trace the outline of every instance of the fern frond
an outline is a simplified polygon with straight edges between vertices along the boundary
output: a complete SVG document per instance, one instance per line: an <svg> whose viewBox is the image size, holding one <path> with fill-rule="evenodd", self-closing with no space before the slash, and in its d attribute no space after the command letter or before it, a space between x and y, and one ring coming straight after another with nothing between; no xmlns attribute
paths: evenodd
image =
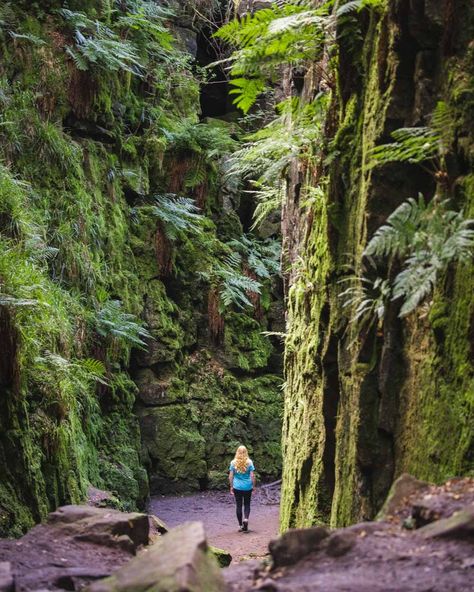
<svg viewBox="0 0 474 592"><path fill-rule="evenodd" d="M194 200L183 197L179 197L173 194L165 194L163 195L154 195L151 199L154 204L151 211L155 215L162 221L166 235L172 240L176 239L180 232L200 233L202 229L201 223L203 218L199 208L195 204Z"/></svg>
<svg viewBox="0 0 474 592"><path fill-rule="evenodd" d="M375 147L372 151L371 154L375 164L383 164L394 161L399 162L420 163L434 158L439 154L440 140L440 136L436 131L428 127L419 127L415 128L401 128L392 133L395 142Z"/></svg>
<svg viewBox="0 0 474 592"><path fill-rule="evenodd" d="M152 338L151 334L148 332L135 315L130 314L123 311L121 302L117 300L110 300L105 303L98 313L96 319L96 327L98 334L104 337L110 336L120 340L127 344L141 349L146 347L146 342L143 340Z"/></svg>

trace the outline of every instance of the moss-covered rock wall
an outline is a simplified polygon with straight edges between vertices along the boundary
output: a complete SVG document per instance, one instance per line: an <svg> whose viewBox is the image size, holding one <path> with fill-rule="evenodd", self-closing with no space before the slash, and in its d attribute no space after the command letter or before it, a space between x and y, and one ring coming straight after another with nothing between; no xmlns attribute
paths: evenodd
<svg viewBox="0 0 474 592"><path fill-rule="evenodd" d="M172 3L173 12L160 3L132 0L124 2L3 2L0 12L0 533L14 536L41 519L56 505L84 500L90 484L113 491L119 507L131 508L143 504L149 492L148 467L153 491L202 487L220 483L233 447L245 440L265 474L272 475L279 472L280 367L278 347L261 334L263 329L279 329L279 278L264 280L261 297L252 296L255 307L221 306L214 270L234 252L227 243L245 233L238 212L238 200L225 199L220 161L235 145L235 126L214 121L199 122L199 70L194 62L198 30L218 2L202 0L196 13L194 3ZM191 197L200 208L200 231L168 233L165 218L153 198L155 194Z"/></svg>
<svg viewBox="0 0 474 592"><path fill-rule="evenodd" d="M293 265L289 278L283 451L284 462L281 528L325 522L340 525L375 517L393 479L405 470L423 479L437 481L473 471L473 397L474 363L472 352L473 300L471 290L473 264L452 265L424 306L402 320L398 316L400 303L390 302L381 326L363 330L353 321L354 313L341 296L350 270L360 273L365 243L398 205L421 192L429 199L436 193L446 196L454 207L472 218L473 196L472 170L473 162L473 10L469 2L396 1L385 0L361 11L351 23L351 34L342 35L326 56L337 72L325 126L326 154L315 164L296 163L289 177L289 192L285 210L285 256ZM374 146L390 141L390 133L398 128L428 125L438 101L444 101L451 111L456 130L447 154L445 175L432 177L421 165L397 163L374 167L370 157ZM317 65L306 72L303 100L312 100L319 89L327 90ZM308 188L321 186L325 189L307 206Z"/></svg>

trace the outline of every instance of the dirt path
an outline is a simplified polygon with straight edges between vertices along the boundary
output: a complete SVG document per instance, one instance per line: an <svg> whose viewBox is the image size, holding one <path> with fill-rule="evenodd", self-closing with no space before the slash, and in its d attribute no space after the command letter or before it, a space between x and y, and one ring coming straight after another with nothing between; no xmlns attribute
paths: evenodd
<svg viewBox="0 0 474 592"><path fill-rule="evenodd" d="M268 553L268 544L271 539L276 537L278 533L278 523L279 507L278 500L267 495L265 490L257 489L253 495L248 534L239 532L233 497L227 492L207 492L186 496L161 496L152 498L149 505L148 511L156 515L171 528L185 522L198 520L204 523L209 542L212 545L226 550L233 556L233 564L243 559L262 557Z"/></svg>

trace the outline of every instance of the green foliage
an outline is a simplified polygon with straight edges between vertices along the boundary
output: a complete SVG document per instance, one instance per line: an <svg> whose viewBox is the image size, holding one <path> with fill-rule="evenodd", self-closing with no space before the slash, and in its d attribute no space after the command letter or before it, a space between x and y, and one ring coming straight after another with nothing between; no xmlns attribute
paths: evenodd
<svg viewBox="0 0 474 592"><path fill-rule="evenodd" d="M195 204L194 200L183 197L179 197L173 194L166 194L162 195L155 195L150 198L154 205L148 210L162 222L164 231L167 237L172 240L176 240L182 233L202 233L202 228L203 216L199 213L200 209Z"/></svg>
<svg viewBox="0 0 474 592"><path fill-rule="evenodd" d="M463 214L449 209L447 202L438 203L434 200L426 205L421 194L418 201L411 199L400 206L388 219L387 224L381 227L367 246L365 253L377 257L398 258L403 261L403 270L393 279L392 300L402 299L403 304L400 311L400 317L408 315L431 294L438 279L451 263L467 261L472 258L474 246L474 220L465 219Z"/></svg>
<svg viewBox="0 0 474 592"><path fill-rule="evenodd" d="M391 298L391 287L389 281L378 277L374 280L364 277L353 276L341 281L345 282L349 282L353 284L339 295L343 302L343 308L347 308L352 311L351 324L355 323L358 328L357 334L363 328L371 327L374 322L380 323L384 319L387 301Z"/></svg>
<svg viewBox="0 0 474 592"><path fill-rule="evenodd" d="M309 163L319 154L324 142L324 123L329 96L320 93L312 102L303 106L297 97L283 102L277 106L278 117L256 132L248 136L243 146L232 154L229 175L235 175L251 182L255 190L255 196L258 203L254 218L254 226L261 224L272 211L279 210L285 193L283 178L289 166L294 159Z"/></svg>
<svg viewBox="0 0 474 592"><path fill-rule="evenodd" d="M151 339L151 335L138 320L135 315L124 312L122 303L117 300L109 300L103 304L97 315L96 323L96 327L98 334L104 337L110 336L138 348L145 348L147 344L143 339Z"/></svg>
<svg viewBox="0 0 474 592"><path fill-rule="evenodd" d="M386 266L397 260L402 269L391 280L378 277L373 281L368 277L354 278L354 285L340 295L345 301L344 305L354 311L353 320L361 326L375 318L383 319L386 304L390 301L401 301L399 316L404 317L413 312L432 293L437 282L444 273L450 264L464 262L470 260L474 253L474 220L464 218L463 214L449 209L447 201L439 202L435 199L427 204L421 194L417 200L410 199L399 206L389 217L385 225L378 229L364 251L366 257Z"/></svg>
<svg viewBox="0 0 474 592"><path fill-rule="evenodd" d="M251 307L252 303L248 295L249 293L260 294L261 290L261 284L257 281L245 275L238 271L235 260L230 259L223 264L215 266L211 273L211 281L218 284L219 295L222 306L227 307L231 305L235 305L239 308Z"/></svg>
<svg viewBox="0 0 474 592"><path fill-rule="evenodd" d="M230 130L227 126L213 125L202 123L198 123L191 119L187 119L174 126L173 130L163 130L168 141L170 149L180 154L192 153L205 155L206 159L210 160L215 159L235 150L237 143L231 136Z"/></svg>
<svg viewBox="0 0 474 592"><path fill-rule="evenodd" d="M375 163L380 164L394 161L401 162L420 163L434 158L438 153L439 135L432 128L426 127L419 127L415 128L401 128L391 134L396 142L375 147L372 152Z"/></svg>
<svg viewBox="0 0 474 592"><path fill-rule="evenodd" d="M254 104L257 99L279 75L281 66L300 66L310 61L317 61L324 51L325 42L333 40L336 26L343 24L340 19L357 10L378 8L381 0L361 0L350 2L339 7L331 0L322 3L316 8L311 0L289 0L283 3L274 3L271 7L251 12L238 19L236 18L219 29L214 35L238 49L225 62L230 62L231 82L236 88L230 92L236 95L235 104L246 114Z"/></svg>
<svg viewBox="0 0 474 592"><path fill-rule="evenodd" d="M395 142L378 146L372 150L373 165L391 162L398 162L421 163L441 157L445 155L452 143L456 124L456 119L452 109L442 101L437 104L431 119L431 125L427 127L401 128L393 132L392 136Z"/></svg>
<svg viewBox="0 0 474 592"><path fill-rule="evenodd" d="M250 270L254 272L257 277L261 279L268 279L280 273L280 261L281 246L280 242L274 239L270 239L263 241L259 241L250 235L242 235L239 240L235 239L226 244L236 253L243 257Z"/></svg>
<svg viewBox="0 0 474 592"><path fill-rule="evenodd" d="M66 50L79 70L87 70L92 66L112 71L123 70L139 76L142 66L136 48L129 42L122 40L109 28L100 22L89 19L84 13L71 11L67 9L61 9L60 13L74 30L75 48L68 46Z"/></svg>

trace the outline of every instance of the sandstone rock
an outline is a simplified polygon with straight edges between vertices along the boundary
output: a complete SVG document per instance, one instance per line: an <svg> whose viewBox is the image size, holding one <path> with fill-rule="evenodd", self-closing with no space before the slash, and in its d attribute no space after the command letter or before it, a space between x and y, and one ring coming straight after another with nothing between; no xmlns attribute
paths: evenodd
<svg viewBox="0 0 474 592"><path fill-rule="evenodd" d="M14 579L10 562L0 562L0 592L14 592Z"/></svg>
<svg viewBox="0 0 474 592"><path fill-rule="evenodd" d="M342 529L335 532L328 537L326 544L326 553L333 557L339 557L347 553L355 546L357 539L356 533L346 529Z"/></svg>
<svg viewBox="0 0 474 592"><path fill-rule="evenodd" d="M221 568L227 567L231 564L232 560L232 555L225 550L210 546L209 549L216 559L218 563Z"/></svg>
<svg viewBox="0 0 474 592"><path fill-rule="evenodd" d="M99 508L89 506L71 505L62 507L49 515L48 523L58 529L62 534L66 534L80 540L108 546L116 546L134 552L138 546L147 544L149 536L149 523L147 515L136 513L124 513L114 510Z"/></svg>
<svg viewBox="0 0 474 592"><path fill-rule="evenodd" d="M467 538L474 539L474 503L464 509L456 513L452 516L448 518L442 519L421 528L416 532L425 538L435 538L439 537L458 538Z"/></svg>
<svg viewBox="0 0 474 592"><path fill-rule="evenodd" d="M280 537L270 542L269 548L273 561L274 567L289 565L296 563L305 556L319 548L321 542L329 536L329 529L322 527L314 527L306 529L295 529L287 531Z"/></svg>
<svg viewBox="0 0 474 592"><path fill-rule="evenodd" d="M160 592L224 592L225 585L215 559L209 552L202 524L196 522L184 524L172 530L151 547L125 565L108 578L89 586L86 592L143 592L147 591Z"/></svg>
<svg viewBox="0 0 474 592"><path fill-rule="evenodd" d="M393 514L402 507L405 499L414 494L425 490L429 487L429 483L419 480L408 474L402 474L393 484L385 502L380 512L377 517L377 519L382 520Z"/></svg>

